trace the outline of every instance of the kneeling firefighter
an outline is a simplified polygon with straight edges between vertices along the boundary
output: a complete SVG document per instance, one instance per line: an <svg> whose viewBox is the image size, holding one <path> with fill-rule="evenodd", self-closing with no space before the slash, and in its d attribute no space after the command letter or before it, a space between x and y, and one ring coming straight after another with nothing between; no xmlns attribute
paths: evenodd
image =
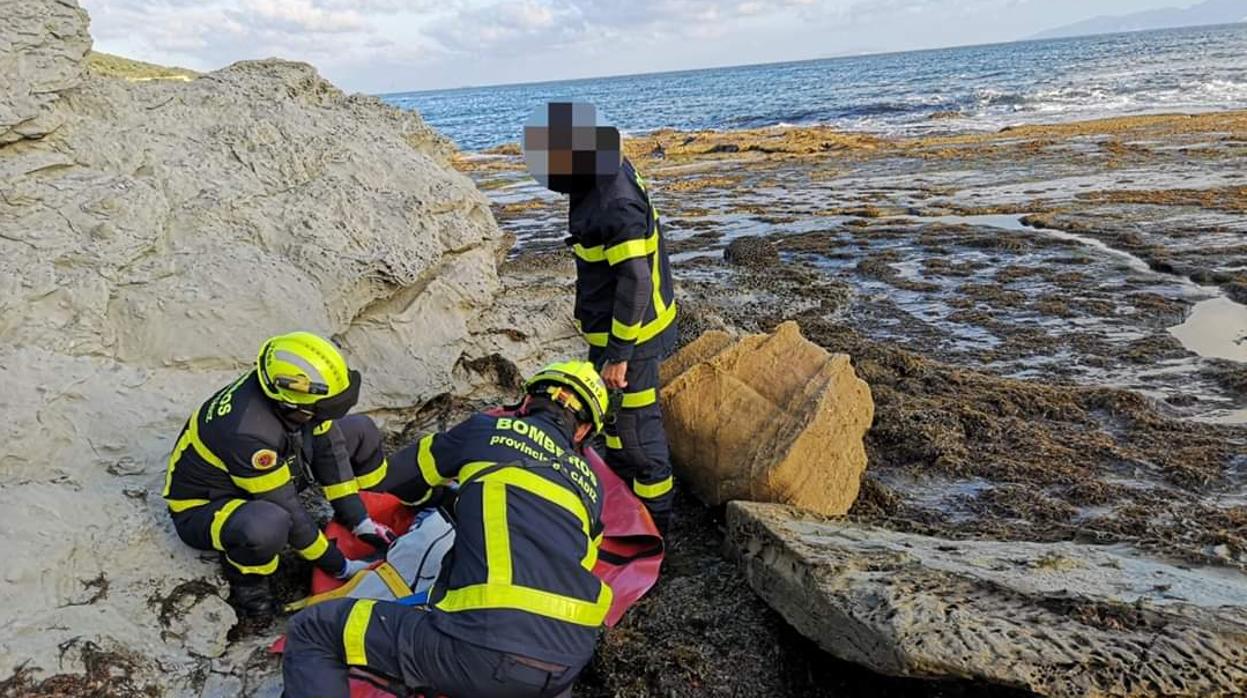
<svg viewBox="0 0 1247 698"><path fill-rule="evenodd" d="M367 600L337 600L313 606L291 619L284 658L285 695L289 698L347 698L349 667L360 667L401 681L408 686L459 698L540 698L566 695L579 672L589 662L612 599L611 588L592 573L602 536L603 489L590 466L576 453L583 443L602 429L609 398L605 386L591 363L576 361L550 365L526 381L526 397L515 417L477 414L444 433L427 436L392 456L395 463L414 463L425 491L459 480L456 539L424 609Z"/></svg>
<svg viewBox="0 0 1247 698"><path fill-rule="evenodd" d="M163 493L179 537L193 548L218 552L230 587L230 601L242 616L265 622L277 612L268 580L278 567L278 555L287 545L328 573L347 579L367 563L347 559L323 534L298 499L298 491L314 481L321 486L338 519L371 544L383 547L393 540L394 532L370 519L357 493L362 489L386 490L404 478L387 464L378 427L365 415L346 416L359 399L360 373L350 369L334 344L306 331L269 338L260 349L254 368L214 394L194 412L183 428L170 455Z"/></svg>

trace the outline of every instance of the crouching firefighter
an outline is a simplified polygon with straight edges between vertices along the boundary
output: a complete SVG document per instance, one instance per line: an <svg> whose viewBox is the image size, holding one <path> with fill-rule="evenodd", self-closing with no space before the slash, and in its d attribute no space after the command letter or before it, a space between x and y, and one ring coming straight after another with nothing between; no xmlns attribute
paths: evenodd
<svg viewBox="0 0 1247 698"><path fill-rule="evenodd" d="M526 382L526 397L515 416L475 415L446 432L427 436L391 457L396 462L415 462L424 489L459 480L456 538L425 609L368 600L331 601L308 608L291 619L284 657L285 695L289 698L348 698L348 668L357 666L427 692L461 698L534 698L567 695L577 675L590 660L613 596L610 588L593 574L603 530L600 520L604 493L591 467L578 454L579 447L602 428L608 400L607 390L590 362L576 361L548 366Z"/></svg>
<svg viewBox="0 0 1247 698"><path fill-rule="evenodd" d="M279 553L289 544L298 554L331 574L345 579L366 566L364 562L347 559L323 534L299 501L297 493L314 479L334 508L334 516L372 544L383 547L393 540L394 532L370 519L357 493L362 489L386 489L401 476L391 472L383 453L381 434L368 416L346 416L359 399L360 373L350 369L334 344L312 333L296 332L271 338L261 346L254 368L214 394L192 414L179 435L169 461L163 493L179 537L192 548L218 552L230 587L230 601L241 615L263 625L277 612L268 580L278 567Z"/></svg>
<svg viewBox="0 0 1247 698"><path fill-rule="evenodd" d="M608 389L622 392L614 420L605 428L606 463L623 479L630 483L663 534L668 527L673 503L672 470L658 394L660 362L673 351L677 339L676 306L670 262L659 216L651 201L644 179L621 153L619 130L602 123L592 103L552 103L541 106L524 130L524 149L528 167L538 182L557 192L569 195L569 237L565 240L576 258L575 317L589 347L588 357L600 370Z"/></svg>

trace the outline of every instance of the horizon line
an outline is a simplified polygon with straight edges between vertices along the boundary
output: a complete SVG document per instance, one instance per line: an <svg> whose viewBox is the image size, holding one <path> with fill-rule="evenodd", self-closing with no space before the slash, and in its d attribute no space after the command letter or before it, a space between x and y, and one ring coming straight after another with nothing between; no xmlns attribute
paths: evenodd
<svg viewBox="0 0 1247 698"><path fill-rule="evenodd" d="M622 73L572 78L509 82L479 85L471 84L447 87L372 93L375 97L385 97L455 91L544 85L667 75L747 68L789 65L827 61L850 60L860 58L923 53L950 50L1045 42L1057 42L1098 37L1204 28L1236 26L1247 22L1200 24L1158 28L1041 38L1034 36L1008 40L977 43L955 44L909 49L868 51L857 53L836 54L817 57L789 59L756 63L725 64L634 73Z"/></svg>

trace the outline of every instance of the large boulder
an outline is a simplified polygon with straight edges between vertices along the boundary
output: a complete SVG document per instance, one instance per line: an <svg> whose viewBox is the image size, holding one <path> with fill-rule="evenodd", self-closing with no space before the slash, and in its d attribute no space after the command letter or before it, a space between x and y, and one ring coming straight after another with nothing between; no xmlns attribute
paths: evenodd
<svg viewBox="0 0 1247 698"><path fill-rule="evenodd" d="M77 86L82 80L82 61L91 46L86 14L74 1L42 2L26 0L0 0L0 76L0 146L27 138L39 138L58 127L62 121L51 107L62 91Z"/></svg>
<svg viewBox="0 0 1247 698"><path fill-rule="evenodd" d="M171 695L195 693L233 617L205 594L218 594L215 560L179 543L160 500L167 454L182 422L197 403L246 369L263 337L301 327L335 338L365 374L361 408L384 420L443 395L478 391L500 371L529 370L540 358L535 333L568 323L561 305L554 314L525 310L551 319L517 328L495 302L501 287L496 266L506 244L481 193L448 165L452 146L414 113L397 110L371 97L345 95L303 64L271 60L240 63L188 82L135 81L86 75L79 64L89 45L85 15L72 0L0 0L0 187L0 504L5 556L0 592L0 674L81 670L92 662L65 648L86 647L134 659L136 676L156 682ZM216 672L236 655L244 659L254 646L235 643L211 665Z"/></svg>
<svg viewBox="0 0 1247 698"><path fill-rule="evenodd" d="M834 355L803 338L796 323L787 322L768 335L752 335L737 339L723 331L708 331L662 365L662 407L673 458L682 479L701 500L714 506L736 499L785 503L828 515L845 514L856 499L866 462L863 439L872 422L874 409L869 386L856 376L848 355Z"/></svg>
<svg viewBox="0 0 1247 698"><path fill-rule="evenodd" d="M1126 547L940 539L821 518L788 507L735 501L728 507L728 537L752 587L794 627L832 654L889 675L978 679L1056 696L1243 695L1247 690L1247 575L1231 570L1202 570L1147 557Z"/></svg>

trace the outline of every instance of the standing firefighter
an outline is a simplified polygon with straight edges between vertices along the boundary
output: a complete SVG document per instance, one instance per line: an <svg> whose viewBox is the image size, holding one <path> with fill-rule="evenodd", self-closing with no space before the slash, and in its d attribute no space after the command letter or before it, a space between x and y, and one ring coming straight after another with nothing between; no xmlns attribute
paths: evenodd
<svg viewBox="0 0 1247 698"><path fill-rule="evenodd" d="M670 521L673 485L669 455L658 398L659 362L673 350L676 338L676 311L670 265L657 211L651 203L645 182L629 161L621 156L619 131L600 123L593 105L580 103L551 103L540 108L524 129L524 152L530 170L539 183L570 196L568 241L577 261L575 316L589 347L589 355L609 389L623 391L614 419L606 428L607 463L634 488L663 533Z"/></svg>
<svg viewBox="0 0 1247 698"><path fill-rule="evenodd" d="M374 423L366 416L346 416L359 396L360 374L350 369L336 347L325 339L304 331L273 337L262 345L254 368L217 392L193 413L181 431L170 456L163 493L179 537L193 548L218 552L230 587L230 601L242 615L262 623L272 618L275 608L269 581L278 566L278 554L287 546L329 573L345 579L364 567L365 563L347 559L323 534L298 499L298 490L311 479L320 484L338 519L371 543L385 547L395 534L370 519L357 493L362 489L386 489L390 482L403 479L389 467L382 450L381 437Z"/></svg>
<svg viewBox="0 0 1247 698"><path fill-rule="evenodd" d="M460 486L456 507L456 538L429 597L429 610L370 600L336 600L312 606L290 622L283 669L286 698L347 698L349 667L362 667L433 694L470 698L545 698L567 694L577 675L592 657L600 628L611 605L612 590L593 573L602 536L603 491L591 467L576 453L582 444L601 429L608 400L606 388L591 363L578 361L549 365L526 382L527 397L515 416L475 415L446 432L427 436L392 457L415 473L424 494L457 478Z"/></svg>

